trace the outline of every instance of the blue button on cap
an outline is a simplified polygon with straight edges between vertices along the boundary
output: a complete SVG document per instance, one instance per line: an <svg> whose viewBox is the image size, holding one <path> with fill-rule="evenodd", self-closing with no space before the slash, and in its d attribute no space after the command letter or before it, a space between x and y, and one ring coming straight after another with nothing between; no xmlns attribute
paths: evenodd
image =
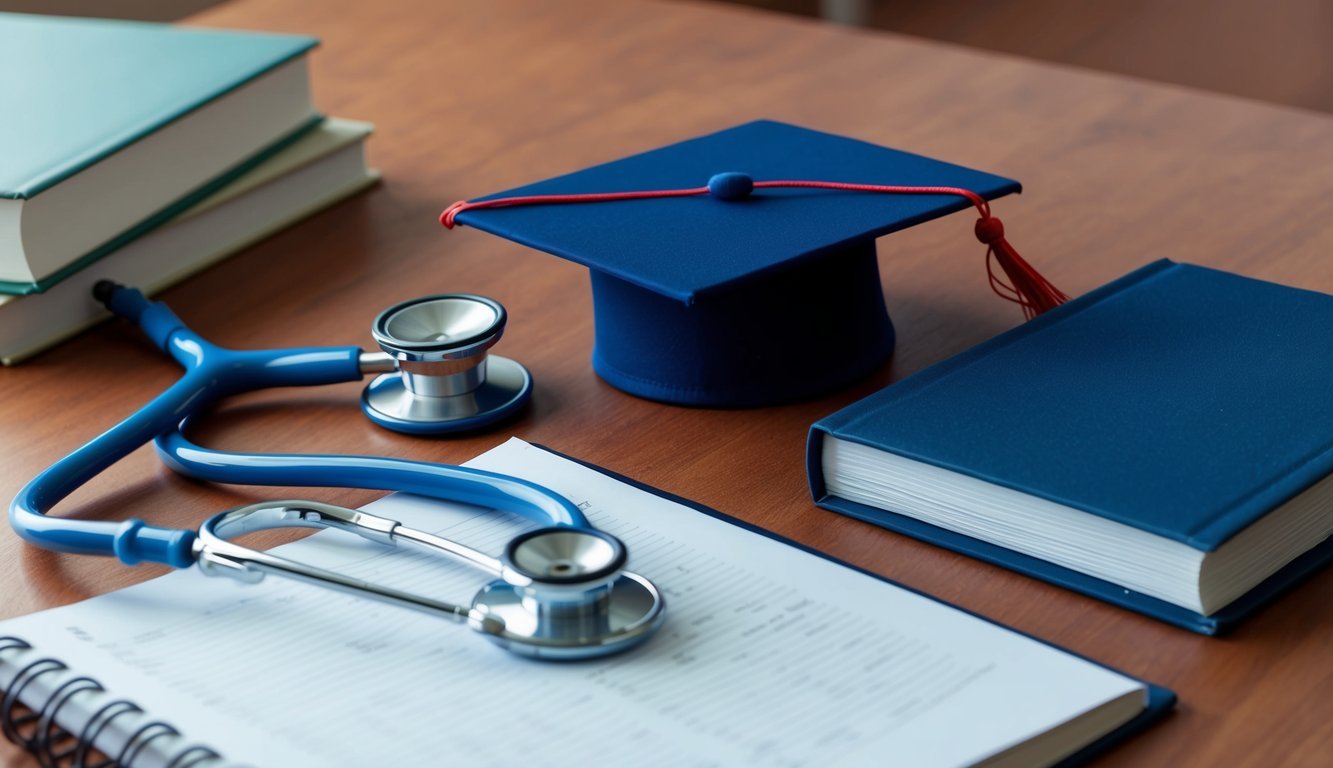
<svg viewBox="0 0 1333 768"><path fill-rule="evenodd" d="M724 172L713 175L709 180L708 188L711 195L720 199L730 201L746 199L754 189L754 181L748 174L737 172Z"/></svg>

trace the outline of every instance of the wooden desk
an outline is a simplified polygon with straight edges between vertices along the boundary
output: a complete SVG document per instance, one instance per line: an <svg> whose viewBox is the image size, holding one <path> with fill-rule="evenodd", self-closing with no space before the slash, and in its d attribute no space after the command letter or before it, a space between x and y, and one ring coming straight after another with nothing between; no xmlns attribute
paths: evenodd
<svg viewBox="0 0 1333 768"><path fill-rule="evenodd" d="M516 433L769 528L1030 633L1177 690L1182 702L1174 717L1114 752L1105 765L1311 765L1333 753L1333 571L1313 579L1229 638L1211 640L817 509L808 497L802 461L807 425L834 409L1018 323L1018 309L990 296L968 216L950 217L881 243L885 288L901 340L892 365L868 382L817 402L753 411L688 410L637 400L605 385L590 371L591 315L585 270L472 230L443 231L434 218L449 203L760 117L771 117L915 151L1020 178L1029 191L997 204L1019 249L1065 290L1078 294L1163 255L1312 289L1333 291L1333 120L1318 115L733 8L686 2L430 2L426 0L234 0L196 18L200 24L311 33L325 41L312 60L317 103L327 112L376 122L371 154L387 183L248 250L165 294L179 314L217 342L236 347L360 342L369 346L368 321L385 305L423 293L463 290L493 295L510 309L511 325L499 351L529 364L538 384L530 413L497 433L460 439L417 440L375 428L358 413L356 385L238 399L202 438L220 447L370 453L458 463ZM0 376L1 494L9 498L27 478L147 400L176 377L178 371L126 325L115 323ZM59 510L99 518L133 513L159 524L190 526L219 508L281 492L203 487L171 475L146 448L113 468ZM154 576L160 571L34 551L0 529L0 617L54 606ZM320 491L319 498L353 506L372 499L370 492ZM9 766L29 765L5 744Z"/></svg>

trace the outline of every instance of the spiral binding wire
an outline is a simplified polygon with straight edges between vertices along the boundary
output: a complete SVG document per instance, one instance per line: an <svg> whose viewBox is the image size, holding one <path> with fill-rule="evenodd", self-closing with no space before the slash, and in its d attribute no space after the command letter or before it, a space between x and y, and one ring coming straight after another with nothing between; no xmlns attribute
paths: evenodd
<svg viewBox="0 0 1333 768"><path fill-rule="evenodd" d="M109 757L96 762L88 762L93 750L92 746L105 728L116 718L126 714L139 714L144 711L132 702L121 699L115 699L100 708L89 720L77 736L77 746L73 757L72 768L114 768L114 762Z"/></svg>
<svg viewBox="0 0 1333 768"><path fill-rule="evenodd" d="M155 739L181 735L178 730L165 722L154 720L142 725L132 733L116 756L101 755L92 745L114 720L123 716L144 714L144 710L133 702L123 699L114 699L100 707L76 734L59 725L58 713L73 699L82 694L103 693L107 690L95 679L80 675L64 682L37 708L20 702L23 691L41 676L70 670L68 666L57 659L39 657L20 668L9 688L0 699L0 730L7 739L34 755L43 768L127 768ZM220 753L201 745L191 745L176 753L169 762L167 768L203 768L222 759ZM0 636L0 653L31 650L32 645L18 637Z"/></svg>
<svg viewBox="0 0 1333 768"><path fill-rule="evenodd" d="M207 747L196 745L179 752L165 768L194 768L204 765L208 762L220 759L220 754Z"/></svg>
<svg viewBox="0 0 1333 768"><path fill-rule="evenodd" d="M71 755L77 745L72 734L55 723L55 715L68 700L79 693L90 692L101 692L105 690L101 684L89 677L81 676L70 679L62 684L52 695L41 709L34 736L34 752L43 768L56 768Z"/></svg>

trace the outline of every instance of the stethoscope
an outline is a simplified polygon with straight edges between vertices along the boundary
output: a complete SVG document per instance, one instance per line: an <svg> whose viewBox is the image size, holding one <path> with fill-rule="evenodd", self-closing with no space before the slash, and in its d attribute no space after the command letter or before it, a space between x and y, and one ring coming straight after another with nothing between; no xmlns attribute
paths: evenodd
<svg viewBox="0 0 1333 768"><path fill-rule="evenodd" d="M507 314L497 301L468 294L439 295L400 303L377 316L371 332L383 352L368 353L355 346L234 351L213 345L189 329L165 304L147 300L139 291L104 281L93 292L115 314L134 320L153 343L187 369L181 379L128 418L48 468L22 489L10 506L10 524L26 541L52 551L115 556L124 563L155 562L253 582L273 574L462 622L504 648L526 656L549 659L589 658L624 651L646 640L664 621L665 599L649 580L624 570L628 550L615 536L596 530L576 506L553 491L522 479L474 469L383 457L219 452L195 444L182 434L191 417L225 397L262 388L338 383L378 373L362 393L362 408L376 424L416 435L475 429L512 415L529 400L532 378L521 364L487 353L503 334ZM344 487L399 491L518 513L548 526L516 536L498 557L370 513L309 501L267 501L224 512L207 519L198 531L151 526L136 518L117 523L49 517L46 513L85 482L150 440L167 466L187 476L229 484ZM466 606L380 585L242 546L231 540L248 532L287 527L327 528L354 533L370 541L439 553L499 577L484 586Z"/></svg>

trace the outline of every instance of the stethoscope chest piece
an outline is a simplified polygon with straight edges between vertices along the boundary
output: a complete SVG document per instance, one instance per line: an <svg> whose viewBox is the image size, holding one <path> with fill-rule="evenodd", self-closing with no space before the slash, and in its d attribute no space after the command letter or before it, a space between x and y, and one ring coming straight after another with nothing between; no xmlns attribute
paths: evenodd
<svg viewBox="0 0 1333 768"><path fill-rule="evenodd" d="M372 324L372 333L380 348L395 361L397 370L379 375L363 390L362 408L371 421L392 430L414 434L438 434L478 429L508 417L525 405L532 392L532 377L518 362L487 353L503 334L507 316L502 306L489 298L467 294L445 294L405 301L382 312Z"/></svg>
<svg viewBox="0 0 1333 768"><path fill-rule="evenodd" d="M665 601L653 584L637 574L623 572L627 552L616 538L597 530L557 527L535 530L511 540L502 558L502 578L487 585L474 597L468 621L472 628L510 651L533 658L567 660L599 657L628 650L648 639L663 622Z"/></svg>

